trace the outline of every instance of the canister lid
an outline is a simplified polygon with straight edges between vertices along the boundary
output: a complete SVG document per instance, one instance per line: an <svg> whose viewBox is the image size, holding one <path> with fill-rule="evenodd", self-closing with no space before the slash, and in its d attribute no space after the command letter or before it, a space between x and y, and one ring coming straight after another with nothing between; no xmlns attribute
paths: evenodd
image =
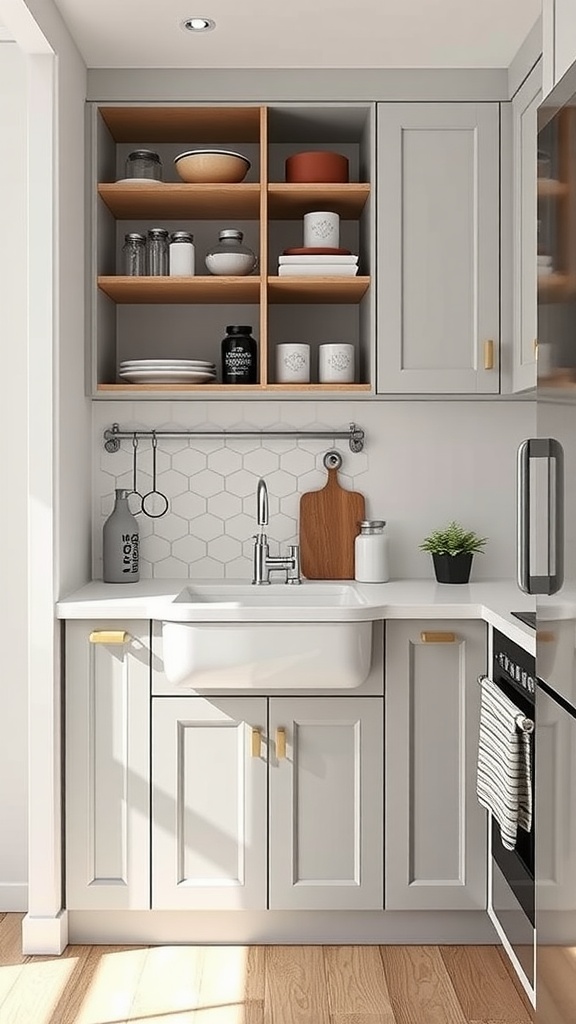
<svg viewBox="0 0 576 1024"><path fill-rule="evenodd" d="M134 151L129 154L127 159L132 161L139 160L150 160L154 162L160 163L160 157L156 152L144 149Z"/></svg>
<svg viewBox="0 0 576 1024"><path fill-rule="evenodd" d="M193 243L193 239L194 237L192 233L185 231L176 231L171 233L170 238L170 242L180 242Z"/></svg>
<svg viewBox="0 0 576 1024"><path fill-rule="evenodd" d="M374 520L366 520L359 523L361 529L366 531L370 530L374 531L378 530L382 530L386 525L386 521Z"/></svg>

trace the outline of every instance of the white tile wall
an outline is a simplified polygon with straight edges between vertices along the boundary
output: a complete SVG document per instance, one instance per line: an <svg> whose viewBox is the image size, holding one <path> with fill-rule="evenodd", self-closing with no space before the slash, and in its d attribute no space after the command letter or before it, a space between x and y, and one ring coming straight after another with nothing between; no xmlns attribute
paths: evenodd
<svg viewBox="0 0 576 1024"><path fill-rule="evenodd" d="M458 402L295 402L131 403L103 402L94 404L94 576L100 577L102 524L112 508L115 487L132 488L132 444L124 440L120 453L110 454L103 449L102 432L115 421L126 431L139 428L250 429L342 429L354 420L367 432L364 452L352 455L345 441L257 438L169 440L159 442L157 487L166 494L171 505L166 516L156 519L139 516L141 535L141 576L161 578L251 578L252 536L256 528L256 484L264 476L269 490L271 551L298 541L298 497L305 491L322 487L326 478L321 457L333 446L343 454L342 485L366 494L368 517L385 519L390 540L392 573L395 578L429 577L432 572L430 557L417 547L428 531L454 518L489 538L485 554L474 559L473 578L507 578L515 575L515 450L522 439L534 433L534 403ZM138 488L143 494L152 488L150 441L144 440L138 447Z"/></svg>

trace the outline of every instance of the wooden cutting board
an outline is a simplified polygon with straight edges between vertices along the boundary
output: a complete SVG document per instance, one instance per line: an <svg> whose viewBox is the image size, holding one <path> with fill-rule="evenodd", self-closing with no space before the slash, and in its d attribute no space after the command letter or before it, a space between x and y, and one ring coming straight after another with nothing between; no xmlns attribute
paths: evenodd
<svg viewBox="0 0 576 1024"><path fill-rule="evenodd" d="M359 522L365 519L365 500L362 494L342 488L338 480L338 469L329 467L327 484L322 489L305 493L301 496L299 509L300 531L300 549L302 574L309 579L354 579L354 540L360 531Z"/></svg>

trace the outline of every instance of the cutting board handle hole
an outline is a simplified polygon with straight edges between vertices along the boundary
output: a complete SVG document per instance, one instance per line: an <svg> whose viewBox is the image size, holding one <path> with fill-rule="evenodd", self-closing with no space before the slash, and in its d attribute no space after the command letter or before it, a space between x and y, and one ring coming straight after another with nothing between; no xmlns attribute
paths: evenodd
<svg viewBox="0 0 576 1024"><path fill-rule="evenodd" d="M342 465L342 455L336 450L330 450L324 455L323 462L325 469L340 469Z"/></svg>

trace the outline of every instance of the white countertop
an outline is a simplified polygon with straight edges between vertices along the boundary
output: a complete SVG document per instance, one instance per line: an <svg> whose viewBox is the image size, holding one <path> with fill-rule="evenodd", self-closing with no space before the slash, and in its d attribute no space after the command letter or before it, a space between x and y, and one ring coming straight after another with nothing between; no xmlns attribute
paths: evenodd
<svg viewBox="0 0 576 1024"><path fill-rule="evenodd" d="M482 619L503 632L512 640L523 646L530 653L535 654L535 631L510 615L511 611L534 610L534 599L521 593L514 581L485 581L463 585L438 584L435 580L400 580L382 584L366 584L344 581L356 590L359 601L358 605L328 608L266 608L264 599L267 588L263 588L263 606L238 608L234 603L195 605L192 612L183 615L183 605L171 607L171 603L187 584L193 586L208 583L245 584L249 581L198 581L179 579L175 580L146 580L132 584L107 584L100 581L93 581L59 601L56 607L57 617L63 619L145 619L205 622L273 621L349 621L420 618L441 619ZM323 581L305 581L305 587L322 586ZM270 587L285 587L281 582Z"/></svg>

